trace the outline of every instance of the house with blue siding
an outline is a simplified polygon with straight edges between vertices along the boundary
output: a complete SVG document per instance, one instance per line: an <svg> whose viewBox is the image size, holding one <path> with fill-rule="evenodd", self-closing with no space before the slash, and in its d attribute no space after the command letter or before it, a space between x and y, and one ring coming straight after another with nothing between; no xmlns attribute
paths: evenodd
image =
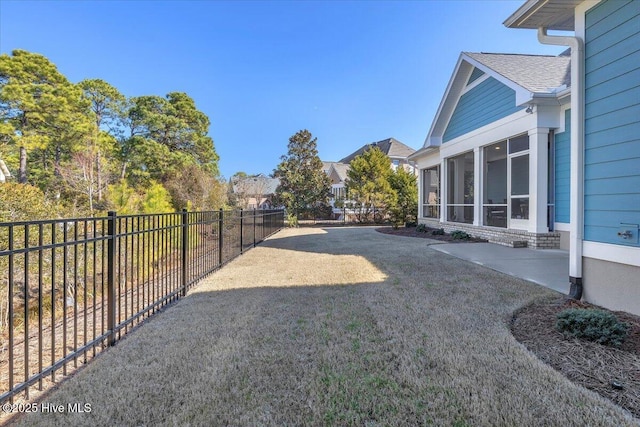
<svg viewBox="0 0 640 427"><path fill-rule="evenodd" d="M640 77L640 0L528 0L504 22L508 28L535 29L540 43L568 47L560 56L461 53L423 147L410 157L420 170L420 203L419 222L452 230L457 228L505 245L567 249L570 255L569 276L571 295L608 308L640 314ZM548 30L562 31L549 36Z"/></svg>
<svg viewBox="0 0 640 427"><path fill-rule="evenodd" d="M420 170L420 223L452 230L461 230L496 243L537 248L559 248L568 245L568 198L569 185L566 175L569 126L566 120L570 105L570 58L566 52L558 56L463 52L460 56L423 147L411 156ZM560 195L560 206L555 205L555 195Z"/></svg>

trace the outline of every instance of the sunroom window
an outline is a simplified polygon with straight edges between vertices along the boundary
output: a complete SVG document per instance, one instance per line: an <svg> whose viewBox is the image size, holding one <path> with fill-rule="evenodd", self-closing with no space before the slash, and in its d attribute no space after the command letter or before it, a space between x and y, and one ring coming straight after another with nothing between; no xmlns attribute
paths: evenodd
<svg viewBox="0 0 640 427"><path fill-rule="evenodd" d="M508 202L507 197L508 193L507 186L507 141L503 141L484 148L484 178L483 201L483 225L507 228L507 222Z"/></svg>
<svg viewBox="0 0 640 427"><path fill-rule="evenodd" d="M447 221L466 223L473 223L474 211L474 155L472 151L467 153L447 159Z"/></svg>
<svg viewBox="0 0 640 427"><path fill-rule="evenodd" d="M511 219L529 219L529 154L515 156L511 158Z"/></svg>
<svg viewBox="0 0 640 427"><path fill-rule="evenodd" d="M422 216L426 218L440 218L440 170L439 165L431 168L425 169L422 172L422 187L423 191L422 196Z"/></svg>

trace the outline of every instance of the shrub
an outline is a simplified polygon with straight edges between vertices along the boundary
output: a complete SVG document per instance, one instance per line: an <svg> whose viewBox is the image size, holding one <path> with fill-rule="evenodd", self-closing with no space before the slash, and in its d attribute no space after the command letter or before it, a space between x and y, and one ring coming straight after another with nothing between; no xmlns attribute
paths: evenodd
<svg viewBox="0 0 640 427"><path fill-rule="evenodd" d="M625 323L618 320L615 315L605 310L593 309L577 309L573 308L564 310L557 314L556 328L567 336L589 340L605 345L620 346L627 335L629 326Z"/></svg>
<svg viewBox="0 0 640 427"><path fill-rule="evenodd" d="M14 182L0 183L0 222L9 222L42 219L47 219L56 216L56 208L47 202L44 194L39 188L26 184L21 184Z"/></svg>
<svg viewBox="0 0 640 427"><path fill-rule="evenodd" d="M416 232L423 232L423 233L427 231L427 228L425 224L418 224L416 228Z"/></svg>
<svg viewBox="0 0 640 427"><path fill-rule="evenodd" d="M287 227L293 228L298 227L298 220L296 215L292 214L288 214L286 219L286 223Z"/></svg>
<svg viewBox="0 0 640 427"><path fill-rule="evenodd" d="M467 233L463 231L457 230L451 233L452 238L455 240L468 240L472 237Z"/></svg>
<svg viewBox="0 0 640 427"><path fill-rule="evenodd" d="M434 235L444 235L445 233L444 229L442 228L434 230L433 230L431 234Z"/></svg>

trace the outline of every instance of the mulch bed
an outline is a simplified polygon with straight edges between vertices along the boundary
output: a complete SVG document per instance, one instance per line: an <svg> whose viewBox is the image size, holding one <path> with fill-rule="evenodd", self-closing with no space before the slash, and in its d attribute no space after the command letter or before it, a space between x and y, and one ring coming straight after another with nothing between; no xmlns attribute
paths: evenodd
<svg viewBox="0 0 640 427"><path fill-rule="evenodd" d="M627 338L619 348L612 347L576 338L567 338L555 328L556 316L558 312L568 308L600 308L587 303L563 298L539 301L521 309L514 314L511 325L513 335L540 359L565 375L568 379L597 393L629 411L636 417L640 418L640 317L623 312L614 312L617 318L630 326Z"/></svg>
<svg viewBox="0 0 640 427"><path fill-rule="evenodd" d="M441 241L449 243L459 243L482 242L487 242L487 240L475 238L465 239L454 239L450 234L446 233L443 235L434 235L431 233L437 229L427 228L425 232L418 232L415 227L400 227L396 229L389 227L382 227L375 230L381 233L406 237L424 238Z"/></svg>

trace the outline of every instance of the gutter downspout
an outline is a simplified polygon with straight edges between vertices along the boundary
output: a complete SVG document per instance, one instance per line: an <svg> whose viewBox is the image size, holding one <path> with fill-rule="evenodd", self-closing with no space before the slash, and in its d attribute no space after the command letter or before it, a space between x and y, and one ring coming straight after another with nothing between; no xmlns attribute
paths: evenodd
<svg viewBox="0 0 640 427"><path fill-rule="evenodd" d="M570 147L570 239L569 270L570 289L569 298L580 299L583 291L582 276L582 249L584 221L584 173L583 169L584 149L584 45L582 38L572 36L551 36L547 34L547 27L538 27L538 39L541 44L567 46L571 47L571 124Z"/></svg>

